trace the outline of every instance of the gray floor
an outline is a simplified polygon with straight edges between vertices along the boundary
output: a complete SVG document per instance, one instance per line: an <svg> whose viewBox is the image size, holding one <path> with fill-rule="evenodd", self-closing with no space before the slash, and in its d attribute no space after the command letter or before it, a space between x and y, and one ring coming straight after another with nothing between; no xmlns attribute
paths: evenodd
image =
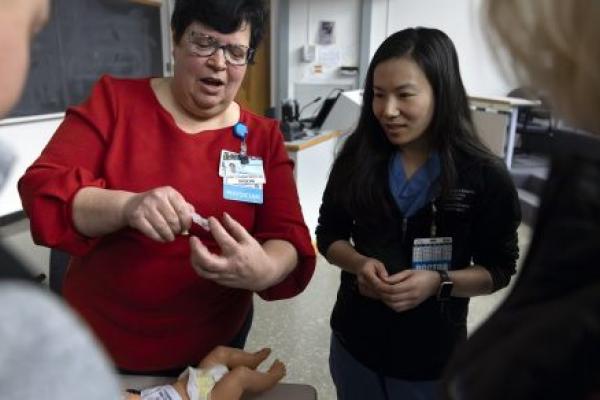
<svg viewBox="0 0 600 400"><path fill-rule="evenodd" d="M273 358L279 358L286 364L288 373L284 381L288 382L310 384L316 388L320 400L335 399L335 391L328 370L329 338L330 334L329 317L334 302L339 280L339 269L330 265L324 258L319 257L315 274L307 289L300 295L292 299L274 302L266 302L257 297L255 303L255 317L246 348L252 350L270 346L273 350L273 354L265 364L269 364ZM510 287L488 296L472 298L468 319L469 332L475 329L496 307L510 289ZM531 230L523 224L519 229L520 253L524 254L530 240Z"/></svg>

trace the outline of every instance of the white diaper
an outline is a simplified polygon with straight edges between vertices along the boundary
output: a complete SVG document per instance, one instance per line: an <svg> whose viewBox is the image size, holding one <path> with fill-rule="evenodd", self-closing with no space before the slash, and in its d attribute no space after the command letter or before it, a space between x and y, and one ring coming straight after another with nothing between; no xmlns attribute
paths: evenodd
<svg viewBox="0 0 600 400"><path fill-rule="evenodd" d="M214 386L223 376L229 372L228 368L224 365L218 364L208 369L197 369L190 366L181 376L188 375L187 392L191 400L208 400L210 392L211 392Z"/></svg>

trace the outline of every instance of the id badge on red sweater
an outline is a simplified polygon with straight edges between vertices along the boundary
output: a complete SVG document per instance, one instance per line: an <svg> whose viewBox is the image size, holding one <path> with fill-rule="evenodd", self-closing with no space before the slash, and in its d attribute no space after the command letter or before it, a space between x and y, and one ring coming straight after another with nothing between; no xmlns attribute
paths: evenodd
<svg viewBox="0 0 600 400"><path fill-rule="evenodd" d="M249 157L242 163L240 154L223 150L219 164L219 175L223 177L223 195L224 199L257 204L263 204L263 185L266 181L264 172L262 159L258 157Z"/></svg>
<svg viewBox="0 0 600 400"><path fill-rule="evenodd" d="M418 238L414 240L413 246L412 269L419 270L431 270L435 271L440 270L449 270L452 259L452 237L433 237L429 238Z"/></svg>

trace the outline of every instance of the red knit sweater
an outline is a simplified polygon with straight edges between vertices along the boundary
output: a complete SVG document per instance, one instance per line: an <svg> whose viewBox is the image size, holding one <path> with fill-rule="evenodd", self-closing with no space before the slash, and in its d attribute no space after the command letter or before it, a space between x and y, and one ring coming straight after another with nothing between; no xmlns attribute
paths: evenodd
<svg viewBox="0 0 600 400"><path fill-rule="evenodd" d="M241 142L233 136L231 127L189 135L179 129L171 116L158 102L147 79L127 81L104 76L94 88L91 96L84 104L69 109L63 122L41 155L20 179L19 188L25 210L31 221L31 230L36 243L65 250L74 255L64 285L64 296L92 327L119 367L131 370L146 371L173 368L196 363L216 345L228 343L238 331L251 304L252 292L224 287L200 278L190 266L188 238L182 236L170 243L155 242L133 229L124 229L98 239L90 239L79 234L73 226L71 202L78 189L89 186L140 192L166 185L173 187L204 216L220 216L227 211L260 241L276 238L292 242L299 254L299 265L283 282L258 294L265 299L289 298L301 292L308 283L314 270L315 256L308 230L303 220L292 172L293 165L286 153L277 122L242 110L240 120L248 126L248 154L262 157L267 181L264 187L264 204L256 205L222 199L222 180L217 173L221 149L239 152ZM210 235L198 228L194 231L213 252L220 251Z"/></svg>

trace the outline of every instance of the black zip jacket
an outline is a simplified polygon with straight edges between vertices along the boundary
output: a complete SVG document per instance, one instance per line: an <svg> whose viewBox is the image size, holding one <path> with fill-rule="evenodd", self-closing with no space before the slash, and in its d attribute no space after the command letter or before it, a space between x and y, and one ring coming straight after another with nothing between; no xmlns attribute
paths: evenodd
<svg viewBox="0 0 600 400"><path fill-rule="evenodd" d="M452 236L453 242L451 270L466 268L473 263L487 268L493 278L494 290L507 286L515 269L518 256L517 230L521 217L517 192L505 166L499 162L470 160L457 160L457 182L444 201L439 198L434 201L436 213L430 203L407 220L396 207L392 217L385 220L374 221L366 215L354 215L333 200L329 182L324 194L316 233L318 248L324 256L331 244L338 240L349 240L360 254L377 259L384 263L389 275L411 267L413 239L429 237L434 214L438 237ZM437 380L455 345L466 338L467 298L452 298L442 306L433 296L414 309L397 313L380 301L364 297L359 293L355 275L342 271L341 282L331 319L331 326L334 333L352 355L366 366L382 375L407 380ZM394 204L388 188L389 204Z"/></svg>

